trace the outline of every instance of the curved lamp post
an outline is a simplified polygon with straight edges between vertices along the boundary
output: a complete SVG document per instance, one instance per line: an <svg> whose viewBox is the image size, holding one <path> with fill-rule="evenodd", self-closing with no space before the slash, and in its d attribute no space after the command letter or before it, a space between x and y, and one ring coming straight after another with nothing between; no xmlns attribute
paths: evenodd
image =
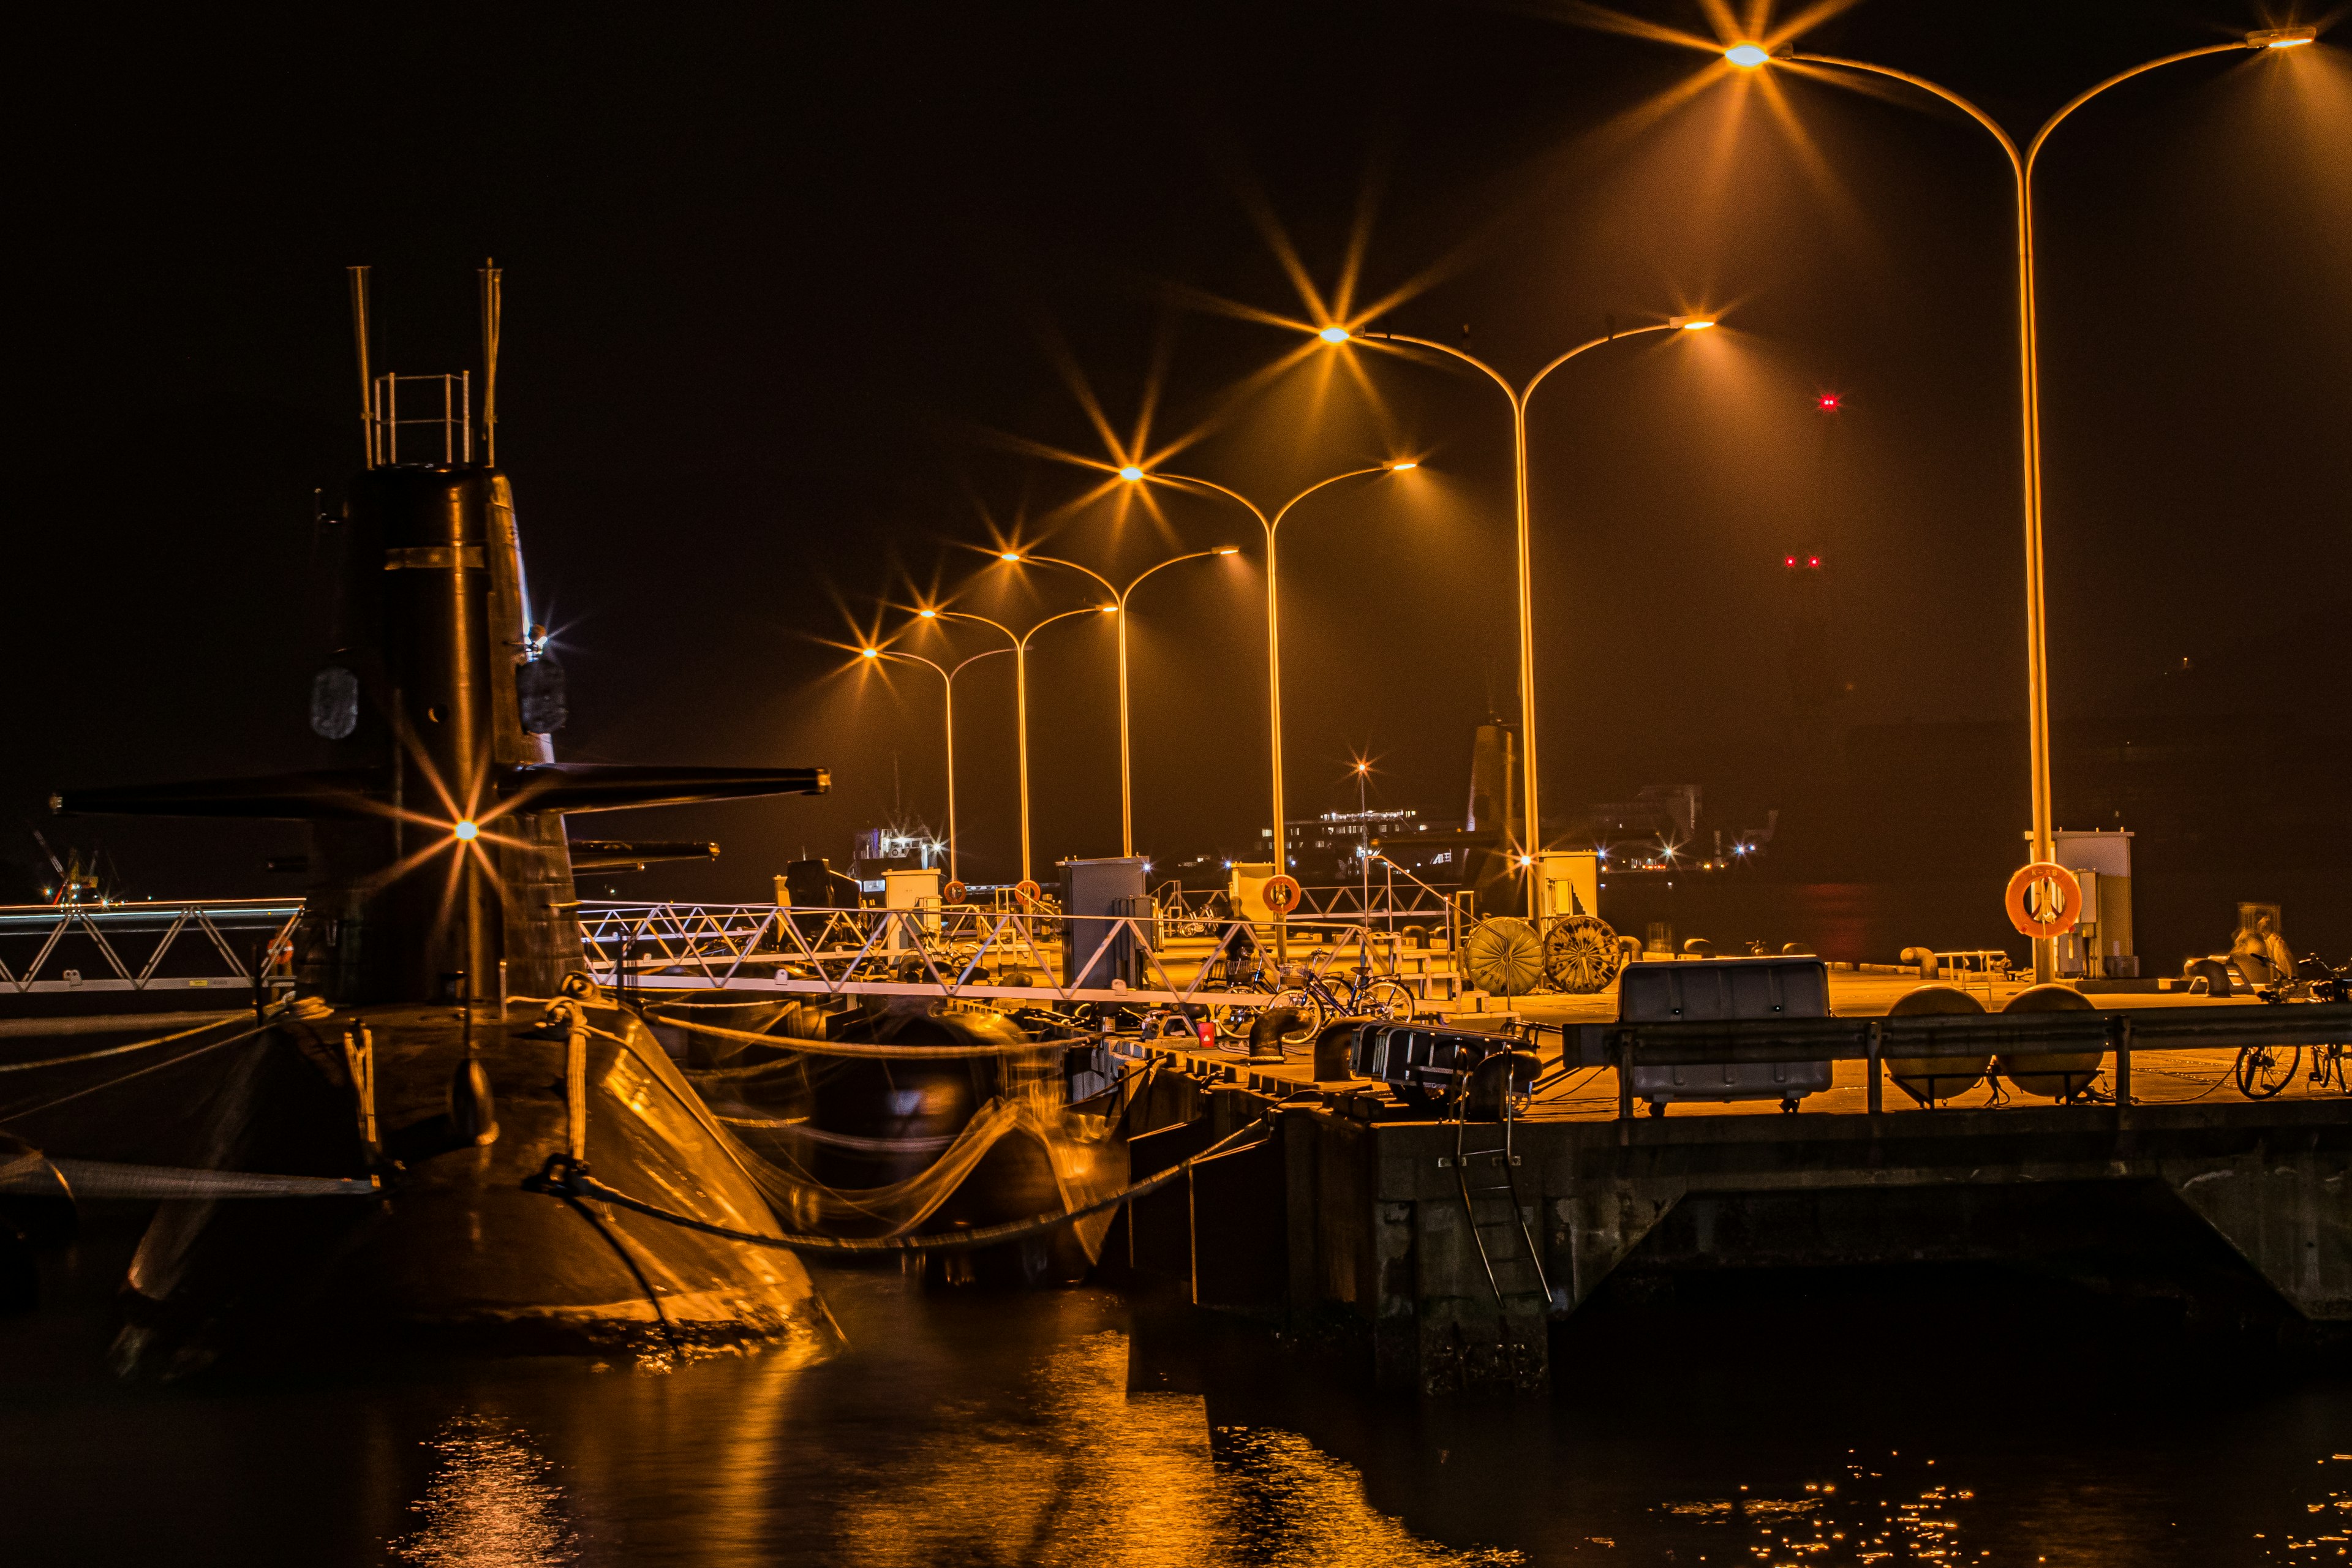
<svg viewBox="0 0 2352 1568"><path fill-rule="evenodd" d="M2076 110L2107 89L2162 66L2237 49L2283 49L2315 41L2317 29L2306 26L2252 31L2236 41L2175 52L2116 73L2072 99L2045 122L2021 153L2006 131L1984 110L1952 90L1919 76L1868 62L1792 51L1772 54L1751 43L1727 49L1725 58L1745 70L1773 63L1797 63L1859 72L1896 79L1935 96L1962 111L1993 136L2009 162L2013 179L2018 277L2024 550L2029 692L2029 761L2031 779L2032 860L2046 861L2054 854L2048 730L2048 689L2038 387L2038 324L2034 271L2032 181L2037 157L2053 131ZM2055 940L2037 938L2033 941L2037 982L2054 979Z"/></svg>
<svg viewBox="0 0 2352 1568"><path fill-rule="evenodd" d="M1374 474L1407 471L1419 465L1408 459L1348 471L1317 481L1286 501L1270 516L1246 497L1217 482L1192 476L1150 472L1131 465L1118 470L1119 478L1130 483L1151 480L1202 489L1224 496L1246 509L1261 523L1267 548L1266 595L1268 642L1271 785L1275 864L1277 873L1286 873L1289 867L1283 781L1278 599L1276 589L1276 529L1286 515L1308 496L1345 479Z"/></svg>
<svg viewBox="0 0 2352 1568"><path fill-rule="evenodd" d="M1005 635L1016 658L1016 711L1022 880L1033 880L1028 758L1026 744L1026 713L1025 656L1029 640L1045 626L1063 619L1116 610L1116 605L1088 606L1059 613L1036 623L1022 634L991 618L965 612L945 610L919 612L923 618L966 620L987 626ZM1015 560L1017 555L1007 554L1003 559Z"/></svg>
<svg viewBox="0 0 2352 1568"><path fill-rule="evenodd" d="M1003 648L994 648L971 656L950 668L922 656L868 646L860 649L861 658L876 662L887 658L919 663L941 676L945 689L944 726L946 751L948 879L958 881L958 854L953 756L953 679L977 660L1005 652Z"/></svg>
<svg viewBox="0 0 2352 1568"><path fill-rule="evenodd" d="M1335 345L1355 341L1402 346L1440 353L1475 368L1491 380L1510 402L1515 460L1515 526L1517 549L1523 841L1523 858L1539 853L1542 847L1536 721L1534 638L1532 615L1531 531L1527 408L1533 393L1554 371L1583 353L1615 341L1660 331L1700 331L1717 325L1714 317L1693 315L1617 331L1583 342L1553 359L1521 385L1515 385L1491 365L1463 350L1434 341L1394 333L1360 334L1334 324L1317 333L1325 342ZM1540 878L1530 876L1528 883L1529 916L1539 915Z"/></svg>
<svg viewBox="0 0 2352 1568"><path fill-rule="evenodd" d="M1114 603L1099 607L1099 613L1115 613L1118 617L1118 662L1119 713L1122 856L1132 857L1131 770L1127 615L1128 598L1141 583L1161 569L1185 561L1237 554L1239 546L1228 546L1178 555L1153 564L1121 588L1093 569L1067 560L1016 551L1002 552L1000 559L1012 563L1033 563L1076 571L1093 579L1113 595Z"/></svg>

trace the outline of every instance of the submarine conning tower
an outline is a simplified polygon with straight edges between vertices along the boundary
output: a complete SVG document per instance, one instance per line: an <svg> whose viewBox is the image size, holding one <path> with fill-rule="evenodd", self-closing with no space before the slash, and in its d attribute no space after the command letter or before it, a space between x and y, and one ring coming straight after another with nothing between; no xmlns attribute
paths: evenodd
<svg viewBox="0 0 2352 1568"><path fill-rule="evenodd" d="M383 462L352 478L341 517L326 525L341 537L338 645L314 678L310 718L342 768L383 781L383 813L314 819L305 919L297 940L297 967L306 984L341 1005L446 998L465 975L481 995L494 974L516 994L551 995L564 972L584 968L562 813L532 806L530 782L554 762L550 734L564 719L560 668L530 625L510 481L488 464ZM457 875L430 861L456 857Z"/></svg>
<svg viewBox="0 0 2352 1568"><path fill-rule="evenodd" d="M641 766L557 763L550 738L567 716L562 668L532 619L511 486L496 464L500 270L481 268L482 362L478 407L473 373L409 376L373 370L366 267L350 268L365 464L351 481L339 514L320 520L334 543L334 642L310 683L308 721L326 752L322 768L267 777L64 792L51 801L59 813L299 818L311 824L308 899L294 946L299 988L340 1006L429 1003L505 994L551 995L565 973L584 969L564 814L827 789L825 770Z"/></svg>

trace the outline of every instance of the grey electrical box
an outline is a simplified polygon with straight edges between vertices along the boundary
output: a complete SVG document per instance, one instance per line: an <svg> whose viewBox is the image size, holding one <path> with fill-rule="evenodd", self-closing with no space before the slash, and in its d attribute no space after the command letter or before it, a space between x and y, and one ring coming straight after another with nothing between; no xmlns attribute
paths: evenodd
<svg viewBox="0 0 2352 1568"><path fill-rule="evenodd" d="M1114 925L1118 918L1150 913L1145 885L1146 861L1139 857L1062 860L1062 910L1067 920L1064 945L1063 983L1090 989L1109 988L1115 979L1130 986L1139 984L1140 952L1131 928Z"/></svg>

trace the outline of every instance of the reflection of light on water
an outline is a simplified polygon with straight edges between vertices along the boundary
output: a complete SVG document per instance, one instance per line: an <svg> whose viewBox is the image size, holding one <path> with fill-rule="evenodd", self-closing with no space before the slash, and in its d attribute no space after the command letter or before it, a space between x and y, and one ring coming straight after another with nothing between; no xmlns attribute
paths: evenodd
<svg viewBox="0 0 2352 1568"><path fill-rule="evenodd" d="M1259 1565L1473 1564L1524 1562L1517 1554L1455 1553L1424 1542L1365 1503L1360 1475L1289 1433L1223 1428L1213 1457L1203 1403L1198 1396L1126 1392L1126 1335L1103 1331L1068 1344L1046 1360L1029 1379L1015 1415L953 1420L836 1510L848 1528L836 1553L866 1568L949 1561L1011 1564L1147 1564L1192 1568L1240 1559Z"/></svg>
<svg viewBox="0 0 2352 1568"><path fill-rule="evenodd" d="M1808 1483L1804 1495L1786 1498L1750 1497L1744 1487L1737 1498L1696 1500L1661 1504L1661 1511L1713 1524L1734 1526L1759 1538L1747 1549L1757 1560L1772 1564L1793 1564L1818 1561L1873 1564L1895 1561L1957 1563L1968 1559L1960 1547L1957 1506L1973 1500L1974 1491L1948 1486L1927 1488L1907 1501L1868 1497L1859 1483L1884 1479L1884 1472L1869 1470L1864 1463L1848 1464L1849 1491L1841 1496L1837 1483Z"/></svg>
<svg viewBox="0 0 2352 1568"><path fill-rule="evenodd" d="M460 1415L448 1422L430 1445L440 1459L423 1500L411 1506L425 1521L422 1530L391 1545L397 1558L429 1568L527 1568L576 1561L578 1543L562 1511L562 1492L546 1479L551 1467L520 1434L482 1416Z"/></svg>
<svg viewBox="0 0 2352 1568"><path fill-rule="evenodd" d="M2263 1531L2253 1538L2263 1542L2263 1556L2291 1562L2330 1561L2352 1556L2352 1473L2342 1467L2352 1465L2352 1453L2334 1453L2320 1460L2323 1490L2317 1500L2304 1503L2305 1517L2299 1521L2300 1529L2291 1528L2273 1538Z"/></svg>
<svg viewBox="0 0 2352 1568"><path fill-rule="evenodd" d="M1217 1501L1228 1513L1228 1536L1243 1558L1253 1563L1312 1565L1437 1564L1504 1564L1525 1563L1524 1554L1504 1551L1451 1552L1416 1537L1398 1521L1370 1509L1364 1501L1362 1478L1355 1468L1331 1458L1295 1433L1276 1429L1224 1427L1216 1434L1221 1483Z"/></svg>

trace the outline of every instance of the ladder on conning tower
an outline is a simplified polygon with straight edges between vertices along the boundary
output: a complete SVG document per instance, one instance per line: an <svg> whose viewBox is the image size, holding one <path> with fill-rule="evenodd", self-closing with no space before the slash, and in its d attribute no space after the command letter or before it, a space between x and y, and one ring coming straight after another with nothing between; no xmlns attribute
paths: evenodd
<svg viewBox="0 0 2352 1568"><path fill-rule="evenodd" d="M1466 1226L1498 1308L1506 1310L1509 1297L1534 1293L1549 1308L1550 1291L1517 1182L1521 1159L1512 1147L1517 1108L1514 1080L1521 1059L1531 1059L1522 1051L1500 1051L1487 1057L1459 1079L1447 1108L1455 1128L1455 1148L1452 1161ZM1469 1145L1474 1084L1480 1077L1499 1075L1495 1092L1498 1111L1498 1122L1476 1124L1499 1128L1500 1144L1477 1149ZM1498 1199L1508 1203L1507 1218L1480 1220L1477 1204Z"/></svg>

